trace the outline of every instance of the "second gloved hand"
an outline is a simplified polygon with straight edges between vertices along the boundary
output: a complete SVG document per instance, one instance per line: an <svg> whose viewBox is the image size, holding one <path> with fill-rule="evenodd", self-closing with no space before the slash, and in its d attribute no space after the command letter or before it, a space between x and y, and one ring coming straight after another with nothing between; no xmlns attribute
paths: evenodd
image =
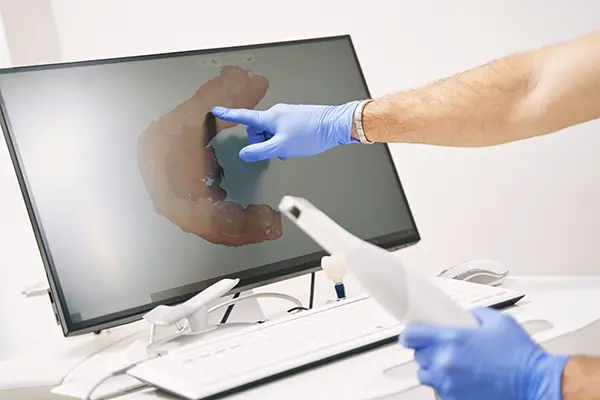
<svg viewBox="0 0 600 400"><path fill-rule="evenodd" d="M420 365L419 376L422 383L433 388L442 399L477 400L561 400L561 380L566 358L550 355L531 339L525 330L511 317L491 309L478 309L473 312L482 326L475 329L428 325L417 325L409 326L400 337L401 345L415 350L415 361Z"/></svg>
<svg viewBox="0 0 600 400"><path fill-rule="evenodd" d="M212 111L217 118L246 126L250 144L240 151L240 158L245 161L250 162L265 160L277 157L284 159L291 157L313 156L339 145L347 144L352 142L351 138L353 115L360 101L355 101L338 106L298 105L278 104L265 111L241 109L230 109L222 107L215 107Z"/></svg>

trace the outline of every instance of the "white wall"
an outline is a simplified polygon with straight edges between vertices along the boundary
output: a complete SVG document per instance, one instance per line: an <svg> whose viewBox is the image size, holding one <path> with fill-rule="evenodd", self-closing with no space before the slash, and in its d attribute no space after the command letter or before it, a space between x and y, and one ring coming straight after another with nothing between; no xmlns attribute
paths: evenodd
<svg viewBox="0 0 600 400"><path fill-rule="evenodd" d="M599 28L600 2L589 0L528 0L481 1L475 0L420 0L371 0L367 2L304 0L291 10L290 2L269 0L213 2L186 0L110 0L96 1L52 0L64 59L72 60L223 46L351 33L371 91L376 96L417 86L510 53L570 39ZM421 244L399 254L408 264L433 274L444 267L467 258L488 257L504 262L515 274L554 274L577 275L600 273L600 252L596 251L600 238L597 232L600 225L600 158L596 156L600 143L600 123L596 122L566 130L560 134L501 147L475 150L438 148L410 145L394 145L393 152L423 239ZM0 314L0 357L19 351L24 319L15 312L7 311L7 301L15 301L20 285L43 270L6 149L3 145L0 154L0 298L2 310ZM309 281L300 279L276 286L306 298ZM321 299L331 294L327 282L321 279L319 285Z"/></svg>

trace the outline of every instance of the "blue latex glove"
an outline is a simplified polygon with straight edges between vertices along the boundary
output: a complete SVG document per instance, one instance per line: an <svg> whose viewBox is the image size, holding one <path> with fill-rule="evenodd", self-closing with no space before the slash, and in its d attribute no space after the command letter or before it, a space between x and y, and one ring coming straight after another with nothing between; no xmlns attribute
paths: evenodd
<svg viewBox="0 0 600 400"><path fill-rule="evenodd" d="M531 339L525 330L511 317L491 309L477 309L473 312L480 323L480 327L475 329L428 325L417 325L409 326L400 337L400 344L415 350L415 361L421 366L418 375L422 383L433 388L443 400L562 400L561 387L562 373L567 358L550 355Z"/></svg>
<svg viewBox="0 0 600 400"><path fill-rule="evenodd" d="M337 106L299 105L278 104L265 111L241 109L230 109L222 107L216 107L211 111L217 118L246 126L250 144L242 149L239 154L241 159L248 162L265 160L277 157L285 160L290 157L313 156L339 145L351 143L351 135L353 119L353 114L360 101L356 101Z"/></svg>

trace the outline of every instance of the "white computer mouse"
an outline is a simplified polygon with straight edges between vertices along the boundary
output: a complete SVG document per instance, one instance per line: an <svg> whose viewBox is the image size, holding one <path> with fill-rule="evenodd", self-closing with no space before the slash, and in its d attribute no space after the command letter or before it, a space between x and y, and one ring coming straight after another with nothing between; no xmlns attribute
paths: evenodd
<svg viewBox="0 0 600 400"><path fill-rule="evenodd" d="M482 259L483 260L472 260L463 262L453 266L441 272L438 276L453 279L467 281L486 285L495 286L499 285L509 273L508 269L501 264L495 261Z"/></svg>

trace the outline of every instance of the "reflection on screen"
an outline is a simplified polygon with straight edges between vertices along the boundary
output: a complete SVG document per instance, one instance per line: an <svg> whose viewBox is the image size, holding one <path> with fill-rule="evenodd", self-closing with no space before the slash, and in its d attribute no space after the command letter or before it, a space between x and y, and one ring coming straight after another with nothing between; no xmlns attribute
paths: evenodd
<svg viewBox="0 0 600 400"><path fill-rule="evenodd" d="M0 86L13 138L48 247L73 322L79 322L127 310L196 290L203 282L223 275L251 272L267 265L283 269L283 262L317 252L321 248L274 209L285 193L305 197L351 232L366 239L415 230L393 166L383 145L352 145L339 147L315 157L244 163L237 154L249 142L244 128L215 119L209 112L216 105L264 110L277 103L338 104L368 96L349 40L344 38L207 54L182 56L14 72L0 76Z"/></svg>

